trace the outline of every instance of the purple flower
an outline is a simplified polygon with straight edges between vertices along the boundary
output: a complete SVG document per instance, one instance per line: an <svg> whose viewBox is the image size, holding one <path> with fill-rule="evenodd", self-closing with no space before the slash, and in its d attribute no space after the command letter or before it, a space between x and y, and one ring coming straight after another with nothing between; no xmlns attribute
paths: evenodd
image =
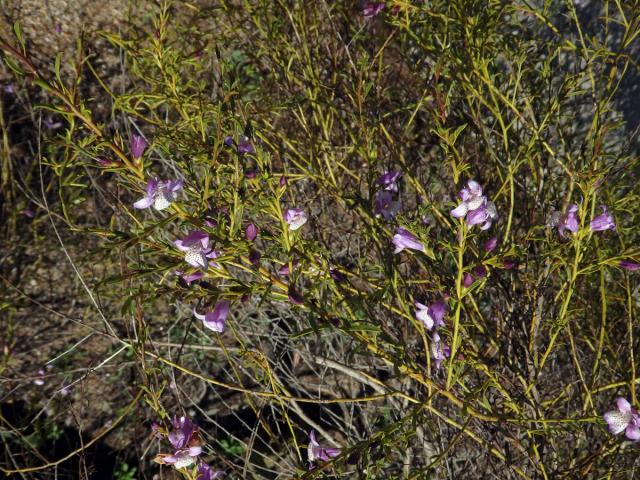
<svg viewBox="0 0 640 480"><path fill-rule="evenodd" d="M307 221L307 216L304 210L298 208L294 208L286 211L284 215L284 221L289 225L289 229L292 231L296 230L303 226Z"/></svg>
<svg viewBox="0 0 640 480"><path fill-rule="evenodd" d="M208 259L218 258L219 253L212 249L208 235L204 232L200 231L192 231L185 238L174 241L174 245L180 250L185 252L185 261L191 266L204 268L206 270L208 267ZM217 267L217 264L213 263L213 266Z"/></svg>
<svg viewBox="0 0 640 480"><path fill-rule="evenodd" d="M104 167L108 167L115 166L119 164L119 162L103 157L97 157L94 159L100 166Z"/></svg>
<svg viewBox="0 0 640 480"><path fill-rule="evenodd" d="M368 17L372 17L376 16L383 10L385 6L384 2L366 2L362 10L363 16Z"/></svg>
<svg viewBox="0 0 640 480"><path fill-rule="evenodd" d="M483 265L479 265L473 268L473 273L476 279L479 279L484 278L487 276L488 272L487 268Z"/></svg>
<svg viewBox="0 0 640 480"><path fill-rule="evenodd" d="M10 83L3 86L5 87L3 88L6 94L11 94L15 93L15 87L13 83Z"/></svg>
<svg viewBox="0 0 640 480"><path fill-rule="evenodd" d="M250 249L248 257L249 261L255 266L259 266L260 261L261 257L261 253L257 250L255 249Z"/></svg>
<svg viewBox="0 0 640 480"><path fill-rule="evenodd" d="M190 274L185 274L182 270L178 270L174 273L179 276L190 286L194 281L198 281L204 277L204 275L202 272L198 271L195 272Z"/></svg>
<svg viewBox="0 0 640 480"><path fill-rule="evenodd" d="M496 236L494 236L487 241L484 246L485 251L488 253L492 252L497 246L497 244L498 240Z"/></svg>
<svg viewBox="0 0 640 480"><path fill-rule="evenodd" d="M178 419L175 415L172 421L172 431L168 433L167 437L174 450L174 454L160 454L156 457L155 461L162 464L171 464L177 469L185 468L193 464L202 451L201 445L202 441L199 434L197 426L189 419L183 416ZM161 429L156 429L158 433Z"/></svg>
<svg viewBox="0 0 640 480"><path fill-rule="evenodd" d="M148 208L152 205L156 210L160 211L165 209L171 205L176 199L178 191L182 189L183 184L182 180L173 180L161 181L153 179L148 181L146 189L146 195L141 199L137 201L133 204L134 208L139 209L144 209Z"/></svg>
<svg viewBox="0 0 640 480"><path fill-rule="evenodd" d="M316 438L315 431L311 429L309 436L310 441L307 448L308 460L310 462L315 462L316 460L327 461L340 455L342 449L338 448L326 448L321 446L318 442Z"/></svg>
<svg viewBox="0 0 640 480"><path fill-rule="evenodd" d="M241 155L253 153L256 151L250 141L249 137L245 136L243 136L240 140L237 147L237 152Z"/></svg>
<svg viewBox="0 0 640 480"><path fill-rule="evenodd" d="M198 466L196 480L213 480L221 478L225 473L222 471L213 471L208 464L202 463Z"/></svg>
<svg viewBox="0 0 640 480"><path fill-rule="evenodd" d="M424 245L411 233L405 229L401 227L399 227L396 234L393 237L392 241L395 247L394 254L400 253L403 249L411 249L421 251L425 251Z"/></svg>
<svg viewBox="0 0 640 480"><path fill-rule="evenodd" d="M253 224L250 224L246 227L245 234L248 241L254 241L258 235L258 231L257 227Z"/></svg>
<svg viewBox="0 0 640 480"><path fill-rule="evenodd" d="M432 304L428 307L420 302L414 302L417 309L415 314L416 318L422 322L428 330L430 330L435 327L439 327L445 325L443 320L448 308L447 304L442 300Z"/></svg>
<svg viewBox="0 0 640 480"><path fill-rule="evenodd" d="M232 136L227 136L224 138L224 142L225 146L230 147L232 147L234 142Z"/></svg>
<svg viewBox="0 0 640 480"><path fill-rule="evenodd" d="M604 414L604 419L608 425L609 430L612 434L616 435L624 431L627 438L631 440L640 440L640 417L637 410L633 408L627 400L621 397L616 399L617 410L610 411Z"/></svg>
<svg viewBox="0 0 640 480"><path fill-rule="evenodd" d="M474 282L475 281L473 276L469 273L468 272L464 274L463 277L462 283L465 288L469 288Z"/></svg>
<svg viewBox="0 0 640 480"><path fill-rule="evenodd" d="M142 156L148 145L147 141L141 136L133 133L130 143L131 153L134 159L140 159Z"/></svg>
<svg viewBox="0 0 640 480"><path fill-rule="evenodd" d="M619 261L619 266L629 271L636 271L640 269L640 264L632 261L624 260Z"/></svg>
<svg viewBox="0 0 640 480"><path fill-rule="evenodd" d="M221 300L216 305L212 311L210 311L203 315L198 313L194 307L193 312L195 317L202 321L205 327L218 333L224 332L226 319L229 313L230 307L230 302L227 300Z"/></svg>
<svg viewBox="0 0 640 480"><path fill-rule="evenodd" d="M432 335L431 349L432 357L435 362L435 368L439 369L443 360L451 355L451 350L449 346L441 340L440 336L437 331L434 331Z"/></svg>
<svg viewBox="0 0 640 480"><path fill-rule="evenodd" d="M288 181L286 176L282 174L279 180L279 186L284 188L284 187L288 186Z"/></svg>
<svg viewBox="0 0 640 480"><path fill-rule="evenodd" d="M557 227L559 235L563 238L565 237L565 231L567 230L572 233L576 233L579 228L579 220L577 214L579 207L575 204L570 204L567 211L564 215L561 212L557 211L552 212L549 224L552 227Z"/></svg>
<svg viewBox="0 0 640 480"><path fill-rule="evenodd" d="M602 209L603 213L595 218L590 222L590 227L591 231L598 231L615 230L616 226L612 215L608 213L606 206L602 205L599 207Z"/></svg>
<svg viewBox="0 0 640 480"><path fill-rule="evenodd" d="M290 275L290 272L289 263L286 263L281 266L278 270L278 274L282 276L286 276ZM295 270L299 264L299 260L293 260L292 265L292 270Z"/></svg>
<svg viewBox="0 0 640 480"><path fill-rule="evenodd" d="M403 172L397 171L385 171L385 173L376 180L377 184L383 187L384 190L390 191L397 192L398 190L397 182Z"/></svg>
<svg viewBox="0 0 640 480"><path fill-rule="evenodd" d="M382 190L376 194L374 202L374 212L376 216L382 215L385 220L389 221L400 211L401 203L399 200L393 202L393 196L391 192L387 190Z"/></svg>
<svg viewBox="0 0 640 480"><path fill-rule="evenodd" d="M467 183L467 187L462 189L459 193L459 197L462 201L450 214L456 218L462 218L466 216L466 223L470 226L481 224L481 230L486 230L490 228L493 222L498 216L497 210L495 204L484 196L482 188L479 183L470 179Z"/></svg>

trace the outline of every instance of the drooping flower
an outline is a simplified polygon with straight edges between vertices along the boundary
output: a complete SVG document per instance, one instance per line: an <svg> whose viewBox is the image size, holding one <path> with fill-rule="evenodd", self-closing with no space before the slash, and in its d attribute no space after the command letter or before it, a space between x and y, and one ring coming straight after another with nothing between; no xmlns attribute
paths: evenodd
<svg viewBox="0 0 640 480"><path fill-rule="evenodd" d="M198 313L195 308L193 310L194 316L203 322L205 327L218 333L224 332L226 319L230 310L230 302L227 300L222 300L217 303L212 311L210 311L203 315Z"/></svg>
<svg viewBox="0 0 640 480"><path fill-rule="evenodd" d="M202 462L198 467L196 480L213 480L221 478L225 473L222 471L213 471L209 465Z"/></svg>
<svg viewBox="0 0 640 480"><path fill-rule="evenodd" d="M293 231L298 229L304 225L308 221L307 216L303 209L298 208L294 208L286 211L284 215L284 220L289 226L289 230Z"/></svg>
<svg viewBox="0 0 640 480"><path fill-rule="evenodd" d="M318 460L323 461L327 461L340 455L342 449L338 448L332 448L322 447L318 442L316 438L315 431L311 429L309 436L310 441L307 448L308 460L310 462L314 462Z"/></svg>
<svg viewBox="0 0 640 480"><path fill-rule="evenodd" d="M395 247L394 254L400 253L403 249L411 249L420 251L424 251L425 249L424 245L409 231L401 227L399 227L396 234L393 237L392 241Z"/></svg>
<svg viewBox="0 0 640 480"><path fill-rule="evenodd" d="M251 241L255 240L258 234L258 229L254 224L250 224L246 227L245 234L245 235L248 241Z"/></svg>
<svg viewBox="0 0 640 480"><path fill-rule="evenodd" d="M173 465L177 469L186 468L193 464L202 451L202 441L197 427L192 421L185 416L178 418L175 415L172 421L173 429L167 434L167 438L174 449L174 454L159 454L155 459L156 463ZM157 427L155 430L156 435L163 435L162 429Z"/></svg>
<svg viewBox="0 0 640 480"><path fill-rule="evenodd" d="M387 190L382 190L377 193L374 200L374 212L376 216L382 215L385 220L389 221L400 211L401 203L399 200L394 201L392 192Z"/></svg>
<svg viewBox="0 0 640 480"><path fill-rule="evenodd" d="M141 136L133 133L130 143L131 153L134 159L140 159L148 146L147 141Z"/></svg>
<svg viewBox="0 0 640 480"><path fill-rule="evenodd" d="M185 261L190 265L207 269L209 264L208 259L213 259L219 257L219 252L213 250L210 244L209 236L204 231L191 231L185 238L174 241L174 245L180 250L185 252ZM217 264L213 263L214 268L218 266Z"/></svg>
<svg viewBox="0 0 640 480"><path fill-rule="evenodd" d="M373 2L367 1L362 10L363 16L368 17L372 17L376 16L383 10L385 6L385 2Z"/></svg>
<svg viewBox="0 0 640 480"><path fill-rule="evenodd" d="M635 408L633 408L627 400L619 396L616 401L617 410L609 411L604 414L604 419L608 426L609 430L612 434L616 435L624 431L627 438L631 440L640 440L640 416Z"/></svg>
<svg viewBox="0 0 640 480"><path fill-rule="evenodd" d="M575 234L579 228L579 220L577 214L579 207L575 204L570 204L565 215L558 211L552 212L549 222L549 226L553 227L557 227L559 235L563 238L565 237L565 230Z"/></svg>
<svg viewBox="0 0 640 480"><path fill-rule="evenodd" d="M437 331L434 331L432 335L431 349L432 357L435 362L435 368L439 369L443 360L451 355L451 350L449 346L441 340L441 338Z"/></svg>
<svg viewBox="0 0 640 480"><path fill-rule="evenodd" d="M385 173L376 180L377 184L383 187L383 189L388 191L397 192L398 188L397 182L401 175L402 175L402 171L385 171Z"/></svg>
<svg viewBox="0 0 640 480"><path fill-rule="evenodd" d="M635 271L640 270L640 263L633 262L633 261L626 260L622 260L618 263L620 267L629 271Z"/></svg>
<svg viewBox="0 0 640 480"><path fill-rule="evenodd" d="M591 231L598 231L615 230L616 226L612 215L608 211L606 206L602 205L600 207L603 213L593 219L590 223L590 227Z"/></svg>
<svg viewBox="0 0 640 480"><path fill-rule="evenodd" d="M146 189L146 196L137 201L133 205L135 209L146 209L153 205L155 209L160 211L165 209L171 205L176 200L177 194L182 188L183 184L182 180L171 180L161 181L154 179L148 181Z"/></svg>
<svg viewBox="0 0 640 480"><path fill-rule="evenodd" d="M414 302L417 309L415 314L416 318L422 322L428 330L445 325L443 320L448 308L447 304L444 301L440 300L428 306L418 302Z"/></svg>
<svg viewBox="0 0 640 480"><path fill-rule="evenodd" d="M461 203L449 213L456 218L462 218L466 216L466 221L469 226L481 224L481 230L486 230L490 228L494 220L498 218L498 214L495 204L484 196L482 188L479 183L471 179L467 183L467 187L462 189L459 193Z"/></svg>

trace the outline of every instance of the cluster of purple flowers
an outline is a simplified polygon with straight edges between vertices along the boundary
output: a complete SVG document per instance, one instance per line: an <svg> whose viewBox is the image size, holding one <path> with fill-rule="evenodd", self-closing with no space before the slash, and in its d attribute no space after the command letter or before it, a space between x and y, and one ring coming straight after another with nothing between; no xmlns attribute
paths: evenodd
<svg viewBox="0 0 640 480"><path fill-rule="evenodd" d="M401 176L401 171L387 171L382 176L377 179L376 183L381 189L376 194L374 200L374 213L378 216L382 216L385 220L389 221L398 214L401 208L401 203L399 198L393 198L397 196L398 188L398 181Z"/></svg>
<svg viewBox="0 0 640 480"><path fill-rule="evenodd" d="M573 234L577 232L580 224L578 216L579 208L577 204L571 204L564 213L557 211L552 212L549 221L549 226L557 228L559 234L562 238L566 238L566 232ZM616 229L616 225L613 217L608 211L607 206L601 205L602 213L594 218L590 223L590 231L597 232Z"/></svg>
<svg viewBox="0 0 640 480"><path fill-rule="evenodd" d="M480 230L486 230L490 228L493 222L498 216L497 210L494 202L488 200L483 194L483 190L479 183L473 180L469 180L466 187L461 190L458 195L462 202L450 213L456 218L461 218L466 217L466 223L470 226L481 224Z"/></svg>
<svg viewBox="0 0 640 480"><path fill-rule="evenodd" d="M152 425L152 430L159 439L167 438L168 441L173 448L173 453L161 453L156 456L155 461L161 464L171 465L178 470L189 467L196 463L200 454L202 453L202 440L199 433L199 428L188 418L183 416L181 417L174 416L171 423L172 430L167 432L164 428L157 424ZM198 466L197 471L197 480L211 480L219 478L223 475L223 471L214 471L205 463L201 462Z"/></svg>

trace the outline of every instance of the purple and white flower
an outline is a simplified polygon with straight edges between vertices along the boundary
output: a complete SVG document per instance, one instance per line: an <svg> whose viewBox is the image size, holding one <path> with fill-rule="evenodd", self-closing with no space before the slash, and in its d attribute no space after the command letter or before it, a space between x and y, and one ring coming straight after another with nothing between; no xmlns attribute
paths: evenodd
<svg viewBox="0 0 640 480"><path fill-rule="evenodd" d="M230 310L230 302L227 300L221 300L216 305L212 311L208 311L204 315L197 312L195 308L193 310L194 316L203 322L205 327L218 333L224 332L226 319Z"/></svg>
<svg viewBox="0 0 640 480"><path fill-rule="evenodd" d="M383 190L395 192L399 191L397 183L402 173L401 171L385 171L385 173L376 180L377 184L383 187Z"/></svg>
<svg viewBox="0 0 640 480"><path fill-rule="evenodd" d="M415 317L423 323L428 330L445 325L443 320L448 308L447 304L443 300L432 303L429 307L419 302L415 302L416 310Z"/></svg>
<svg viewBox="0 0 640 480"><path fill-rule="evenodd" d="M286 211L284 215L284 220L289 226L289 230L294 231L300 228L306 223L308 219L305 211L299 208L294 208Z"/></svg>
<svg viewBox="0 0 640 480"><path fill-rule="evenodd" d="M451 350L449 346L441 340L441 338L437 331L434 331L432 335L431 349L432 357L435 362L435 368L439 369L443 360L451 355Z"/></svg>
<svg viewBox="0 0 640 480"><path fill-rule="evenodd" d="M377 193L374 200L374 212L376 216L382 216L385 220L389 221L399 213L401 206L400 200L393 200L393 194L387 190L382 190Z"/></svg>
<svg viewBox="0 0 640 480"><path fill-rule="evenodd" d="M473 180L469 180L466 187L461 190L458 195L462 202L450 213L456 218L462 218L466 216L466 221L469 226L481 224L481 230L486 230L490 228L494 220L498 218L498 214L495 204L484 196L482 188L479 183Z"/></svg>
<svg viewBox="0 0 640 480"><path fill-rule="evenodd" d="M499 239L495 236L491 238L485 243L484 248L485 252L489 253L493 251L497 246L498 240Z"/></svg>
<svg viewBox="0 0 640 480"><path fill-rule="evenodd" d="M163 210L170 206L176 199L177 193L182 189L183 185L182 180L171 180L161 181L154 179L148 181L146 189L146 195L141 199L137 201L133 204L134 208L139 209L146 209L153 205L156 210Z"/></svg>
<svg viewBox="0 0 640 480"><path fill-rule="evenodd" d="M185 273L181 270L176 270L174 273L182 278L185 283L189 286L194 282L199 280L203 278L205 276L204 275L201 271L197 271L189 274Z"/></svg>
<svg viewBox="0 0 640 480"><path fill-rule="evenodd" d="M579 207L575 204L570 204L565 215L558 211L552 212L548 225L552 227L557 227L559 235L563 238L565 237L565 230L575 234L579 228L579 220L577 214Z"/></svg>
<svg viewBox="0 0 640 480"><path fill-rule="evenodd" d="M202 441L199 434L198 427L185 416L178 418L174 416L172 423L173 430L167 434L167 438L174 449L174 454L160 454L154 459L157 463L173 465L176 469L180 469L188 467L195 463L202 450ZM157 435L162 435L161 428L156 427L155 431Z"/></svg>
<svg viewBox="0 0 640 480"><path fill-rule="evenodd" d="M608 211L606 206L602 205L599 207L602 209L603 213L593 219L590 223L590 227L591 231L598 231L615 230L616 228L615 222L612 215Z"/></svg>
<svg viewBox="0 0 640 480"><path fill-rule="evenodd" d="M210 245L209 237L205 232L199 231L192 231L185 238L174 241L174 245L180 250L185 252L185 261L192 266L207 269L209 264L208 259L213 259L219 257L219 252L215 251ZM218 266L215 262L211 264L217 268Z"/></svg>
<svg viewBox="0 0 640 480"><path fill-rule="evenodd" d="M394 254L400 253L403 249L411 249L420 251L424 251L425 249L424 245L413 234L407 230L401 227L399 227L396 234L393 237L392 241L395 247Z"/></svg>
<svg viewBox="0 0 640 480"><path fill-rule="evenodd" d="M338 448L330 448L322 447L319 443L316 438L315 431L311 429L309 436L310 441L308 445L307 452L309 462L314 462L318 460L323 461L327 461L340 455L342 449Z"/></svg>
<svg viewBox="0 0 640 480"><path fill-rule="evenodd" d="M610 432L615 435L622 433L624 431L627 438L631 440L640 440L640 416L635 408L633 408L627 400L619 396L616 401L617 408L618 409L604 413L604 419L608 426Z"/></svg>

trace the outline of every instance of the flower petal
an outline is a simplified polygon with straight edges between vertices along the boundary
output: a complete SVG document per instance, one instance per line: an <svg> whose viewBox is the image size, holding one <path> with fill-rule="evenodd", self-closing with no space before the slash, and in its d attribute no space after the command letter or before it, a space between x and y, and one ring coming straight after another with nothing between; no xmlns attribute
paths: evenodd
<svg viewBox="0 0 640 480"><path fill-rule="evenodd" d="M155 199L154 198L149 196L146 196L141 199L137 201L133 204L134 208L139 209L144 209L148 208L153 204L154 204Z"/></svg>

